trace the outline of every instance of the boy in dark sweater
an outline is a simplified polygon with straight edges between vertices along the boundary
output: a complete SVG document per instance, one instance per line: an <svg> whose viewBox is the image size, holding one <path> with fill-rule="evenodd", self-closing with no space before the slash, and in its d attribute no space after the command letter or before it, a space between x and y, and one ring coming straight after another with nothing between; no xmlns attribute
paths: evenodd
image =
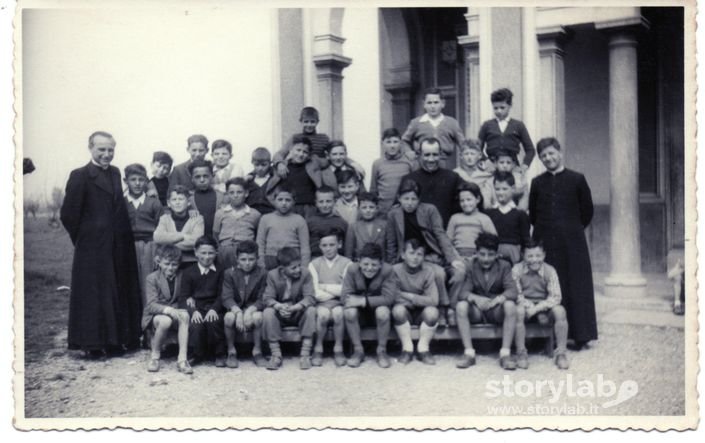
<svg viewBox="0 0 705 443"><path fill-rule="evenodd" d="M170 184L169 177L173 163L173 159L167 152L161 151L154 152L151 166L153 175L148 184L147 196L159 197L158 198L163 207L167 207L167 193Z"/></svg>
<svg viewBox="0 0 705 443"><path fill-rule="evenodd" d="M252 331L253 347L252 354L255 364L259 367L264 367L266 363L261 350L261 334L263 302L262 297L266 283L266 271L257 265L257 244L252 241L242 241L238 246L236 258L236 266L225 271L222 292L222 303L226 312L224 317L225 333L228 350L226 366L232 368L238 368L237 352L234 344L236 333L243 334L248 331Z"/></svg>
<svg viewBox="0 0 705 443"><path fill-rule="evenodd" d="M527 214L517 208L513 199L515 182L515 178L511 172L496 172L494 178L494 189L498 207L487 210L486 213L493 222L499 238L499 246L498 253L515 264L521 260L521 249L530 241L530 222Z"/></svg>
<svg viewBox="0 0 705 443"><path fill-rule="evenodd" d="M267 197L267 185L274 175L271 163L271 154L265 147L257 147L252 154L252 160L253 170L245 177L248 184L248 196L246 200L247 205L264 215L274 211L274 206Z"/></svg>
<svg viewBox="0 0 705 443"><path fill-rule="evenodd" d="M334 213L333 209L335 204L335 191L331 188L327 186L323 186L316 191L316 213L306 218L309 231L309 235L311 254L312 258L320 257L322 254L319 243L323 234L333 228L337 228L345 235L348 228L348 223L341 217ZM340 253L344 252L341 249Z"/></svg>
<svg viewBox="0 0 705 443"><path fill-rule="evenodd" d="M204 231L206 236L213 236L213 228L216 210L220 208L224 200L224 195L220 192L215 190L212 185L213 179L213 163L207 160L194 160L189 164L188 169L193 185L192 208L194 208L203 216L204 224Z"/></svg>
<svg viewBox="0 0 705 443"><path fill-rule="evenodd" d="M321 169L325 169L329 163L325 149L330 141L329 136L323 133L319 133L315 130L319 122L319 114L316 108L312 107L304 107L301 111L299 120L302 125L302 132L294 135L287 141L282 149L275 154L274 159L274 163L277 168L286 167L286 160L292 147L296 144L297 137L305 137L310 140L311 154L313 158Z"/></svg>
<svg viewBox="0 0 705 443"><path fill-rule="evenodd" d="M215 367L225 367L225 348L221 293L223 282L223 273L216 269L214 263L217 253L217 242L211 237L203 236L196 240L194 249L197 261L194 265L184 270L182 274L179 306L188 310L191 316L191 321L189 331L189 342L193 365L205 360L208 356L215 355Z"/></svg>
<svg viewBox="0 0 705 443"><path fill-rule="evenodd" d="M154 263L155 245L153 241L153 235L163 211L163 207L156 198L148 197L145 192L147 183L147 176L146 169L141 164L131 164L125 167L125 176L124 181L127 186L126 203L128 215L133 233L143 305L146 303L145 294L145 287L146 277L154 270Z"/></svg>

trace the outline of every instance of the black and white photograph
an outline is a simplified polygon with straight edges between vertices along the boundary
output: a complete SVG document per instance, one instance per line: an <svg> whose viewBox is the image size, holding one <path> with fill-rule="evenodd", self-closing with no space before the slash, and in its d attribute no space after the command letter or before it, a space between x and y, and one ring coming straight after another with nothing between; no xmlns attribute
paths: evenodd
<svg viewBox="0 0 705 443"><path fill-rule="evenodd" d="M687 430L698 426L698 314L696 244L695 2L479 2L352 2L138 1L114 2L29 0L18 2L14 20L15 149L14 426L19 429L92 429L116 426L137 429L312 429L602 429Z"/></svg>

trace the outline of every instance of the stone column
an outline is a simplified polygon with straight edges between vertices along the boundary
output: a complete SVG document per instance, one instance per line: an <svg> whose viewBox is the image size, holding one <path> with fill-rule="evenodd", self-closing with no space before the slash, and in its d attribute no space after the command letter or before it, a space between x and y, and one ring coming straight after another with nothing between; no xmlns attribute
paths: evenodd
<svg viewBox="0 0 705 443"><path fill-rule="evenodd" d="M391 95L392 115L391 127L397 128L402 133L406 128L414 115L414 93L416 89L416 85L412 83L397 83L395 84L388 84L384 85L384 89Z"/></svg>
<svg viewBox="0 0 705 443"><path fill-rule="evenodd" d="M610 174L610 242L611 272L605 279L605 295L624 297L645 295L646 281L641 272L640 228L639 209L638 116L637 71L637 37L634 28L616 28L609 31L609 86Z"/></svg>
<svg viewBox="0 0 705 443"><path fill-rule="evenodd" d="M466 71L465 79L466 89L466 120L465 125L467 138L477 138L480 127L482 123L480 107L482 102L480 95L480 67L479 44L477 39L463 36L458 38L460 44L464 51Z"/></svg>
<svg viewBox="0 0 705 443"><path fill-rule="evenodd" d="M552 136L557 138L561 143L565 143L565 99L564 54L564 46L567 36L567 31L561 26L552 28L536 30L539 45L540 67L540 79L538 123L538 134L533 136L537 140L544 137Z"/></svg>
<svg viewBox="0 0 705 443"><path fill-rule="evenodd" d="M353 60L342 55L342 45L346 39L332 34L314 36L314 53L313 60L316 70L319 112L321 117L320 132L324 132L332 138L343 138L343 107L342 102L343 98L342 83L343 77L342 72Z"/></svg>

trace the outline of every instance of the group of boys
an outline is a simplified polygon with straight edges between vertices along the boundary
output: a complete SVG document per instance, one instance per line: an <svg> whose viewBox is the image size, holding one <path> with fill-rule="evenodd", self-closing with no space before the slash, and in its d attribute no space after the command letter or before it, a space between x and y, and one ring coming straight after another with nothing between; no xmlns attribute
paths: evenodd
<svg viewBox="0 0 705 443"><path fill-rule="evenodd" d="M457 326L466 349L456 366L463 369L476 364L470 333L472 323L501 323L503 331L500 365L505 369L528 368L524 321L535 316L542 323L553 322L558 340L556 366L566 370L567 323L555 270L545 262L542 245L528 241L528 223L520 216L496 225L496 232L475 232L473 253L467 256L460 292L447 312L439 310L439 279L426 262L427 245L415 238L404 238L399 262L386 254L388 221L382 217L395 203L400 181L419 167L415 159L422 145L431 141L447 154L457 151L446 146L444 140L456 140L463 159L468 181L493 182L492 190L482 191L494 205L499 219L517 211L514 201L520 199L514 176L521 177L525 168L517 167L514 147L497 149L490 134L485 142L494 165L482 166L483 145L442 133L444 128L452 133L457 122L441 113L443 101L439 91L429 91L425 98L426 115L414 120L403 136L394 129L385 130L382 137L384 156L373 163L370 192L363 191L364 169L347 155L346 145L317 132L318 112L309 106L301 111L302 133L294 135L273 158L267 148L256 148L252 155L253 171L247 175L231 161L232 145L223 139L211 144L213 162L205 160L209 142L203 135L190 136L186 144L190 160L171 169L173 161L167 152L154 152L150 181L143 166L135 164L125 167L126 199L136 244L144 309L142 327L152 338L148 371L159 371L161 350L171 329L178 334L177 370L192 374L192 364L214 357L216 367L239 367L235 343L239 334L251 333L254 364L274 370L282 366L282 327L297 326L301 338L300 367L306 369L323 364L323 343L331 324L334 335L333 358L336 366L358 367L365 358L361 340L361 327L376 326L377 336L376 362L382 368L391 366L386 348L392 322L402 345L401 364L413 360L412 324L418 325L417 358L427 364L436 364L429 347L440 319ZM343 342L346 329L353 349L349 358L344 355ZM262 340L268 344L270 359L263 356ZM510 354L511 342L516 342L516 357ZM523 148L533 155L530 139ZM417 143L416 133L426 134ZM497 253L509 244L508 253Z"/></svg>

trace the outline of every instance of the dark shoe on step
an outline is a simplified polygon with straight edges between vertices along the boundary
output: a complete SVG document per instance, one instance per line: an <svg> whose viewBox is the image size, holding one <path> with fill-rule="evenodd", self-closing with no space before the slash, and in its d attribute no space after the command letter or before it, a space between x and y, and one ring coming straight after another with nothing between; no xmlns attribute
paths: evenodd
<svg viewBox="0 0 705 443"><path fill-rule="evenodd" d="M528 369L529 365L528 358L528 351L524 350L517 353L517 357L516 362L517 368L522 369Z"/></svg>
<svg viewBox="0 0 705 443"><path fill-rule="evenodd" d="M503 369L508 370L515 370L517 366L517 364L514 358L510 355L508 356L500 357L499 362L500 365Z"/></svg>
<svg viewBox="0 0 705 443"><path fill-rule="evenodd" d="M463 355L460 359L456 364L456 368L462 369L466 369L476 364L476 360L475 356L467 355L468 354L463 354Z"/></svg>
<svg viewBox="0 0 705 443"><path fill-rule="evenodd" d="M267 365L267 361L261 353L255 353L257 354L253 354L253 360L256 366L259 367L266 367Z"/></svg>
<svg viewBox="0 0 705 443"><path fill-rule="evenodd" d="M193 370L189 364L189 363L186 359L185 361L177 362L177 369L180 373L187 374L193 374Z"/></svg>
<svg viewBox="0 0 705 443"><path fill-rule="evenodd" d="M347 365L350 367L355 368L359 367L364 359L364 353L360 352L354 352L351 356L347 361Z"/></svg>
<svg viewBox="0 0 705 443"><path fill-rule="evenodd" d="M229 368L238 368L239 364L237 357L237 355L232 353L227 354L226 365Z"/></svg>
<svg viewBox="0 0 705 443"><path fill-rule="evenodd" d="M377 352L377 362L379 367L385 369L390 367L391 363L389 358L385 351L379 351L381 352Z"/></svg>
<svg viewBox="0 0 705 443"><path fill-rule="evenodd" d="M555 358L555 363L558 368L558 369L565 370L569 369L569 363L566 355L564 354L558 354Z"/></svg>
<svg viewBox="0 0 705 443"><path fill-rule="evenodd" d="M282 357L280 356L272 356L269 361L267 365L267 369L270 370L277 370L282 367Z"/></svg>
<svg viewBox="0 0 705 443"><path fill-rule="evenodd" d="M312 358L310 358L311 362L312 365L318 367L322 366L323 358L323 356L321 352L314 352Z"/></svg>
<svg viewBox="0 0 705 443"><path fill-rule="evenodd" d="M224 356L216 356L215 361L215 367L221 368L226 367L226 360Z"/></svg>
<svg viewBox="0 0 705 443"><path fill-rule="evenodd" d="M423 352L419 354L419 360L423 363L427 365L435 365L436 363L435 359L431 353L429 352Z"/></svg>
<svg viewBox="0 0 705 443"><path fill-rule="evenodd" d="M305 370L311 369L312 365L312 360L310 356L306 355L300 357L300 369Z"/></svg>
<svg viewBox="0 0 705 443"><path fill-rule="evenodd" d="M340 353L334 353L334 362L336 366L336 367L340 367L345 366L347 362L345 356L342 352L338 352Z"/></svg>
<svg viewBox="0 0 705 443"><path fill-rule="evenodd" d="M414 355L410 352L402 351L402 352L399 357L398 360L399 363L405 365L409 364L412 360Z"/></svg>
<svg viewBox="0 0 705 443"><path fill-rule="evenodd" d="M160 368L160 360L156 358L151 358L148 364L148 372L158 372Z"/></svg>

